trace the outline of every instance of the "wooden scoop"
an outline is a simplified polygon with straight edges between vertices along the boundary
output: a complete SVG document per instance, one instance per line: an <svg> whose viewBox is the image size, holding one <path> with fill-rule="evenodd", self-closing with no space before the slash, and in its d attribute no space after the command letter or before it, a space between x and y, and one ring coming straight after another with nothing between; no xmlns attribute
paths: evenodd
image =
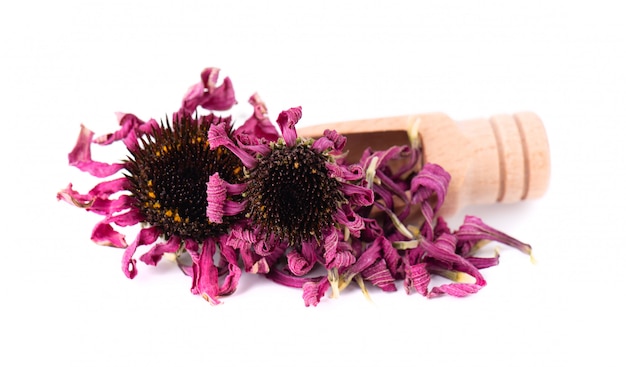
<svg viewBox="0 0 626 367"><path fill-rule="evenodd" d="M547 136L540 117L531 112L523 112L510 115L502 115L457 122L442 113L423 114L372 119L299 127L298 132L299 136L320 137L326 129L333 129L347 137L348 162L357 162L365 148L370 147L376 150L383 150L395 145L405 145L418 140L422 147L424 162L438 163L451 174L451 180L445 202L439 213L444 216L454 214L466 205L510 203L541 197L547 190L550 172L550 157Z"/></svg>

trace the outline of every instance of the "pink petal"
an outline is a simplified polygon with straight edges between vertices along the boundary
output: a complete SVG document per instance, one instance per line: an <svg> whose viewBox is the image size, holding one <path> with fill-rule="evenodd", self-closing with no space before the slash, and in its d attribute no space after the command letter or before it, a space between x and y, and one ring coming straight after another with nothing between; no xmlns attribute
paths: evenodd
<svg viewBox="0 0 626 367"><path fill-rule="evenodd" d="M361 272L364 279L369 281L376 286L380 288L384 291L397 291L394 281L395 281L388 269L384 261L378 260L372 265Z"/></svg>
<svg viewBox="0 0 626 367"><path fill-rule="evenodd" d="M317 306L323 296L330 287L330 283L327 277L325 277L320 280L316 281L309 281L303 284L302 288L303 290L303 297L306 307L313 306Z"/></svg>
<svg viewBox="0 0 626 367"><path fill-rule="evenodd" d="M114 230L110 224L104 223L97 223L92 231L91 240L100 245L110 246L118 248L124 248L128 247L128 246L125 240L125 235L122 234Z"/></svg>
<svg viewBox="0 0 626 367"><path fill-rule="evenodd" d="M432 195L436 195L437 201L433 209L434 213L441 207L446 196L448 186L451 178L449 173L440 166L436 164L426 163L416 176L411 181L411 192L414 195L412 201L413 204L422 203L429 199Z"/></svg>
<svg viewBox="0 0 626 367"><path fill-rule="evenodd" d="M181 239L176 236L172 236L170 239L163 243L159 243L153 246L150 250L143 254L140 258L141 261L148 265L156 266L160 261L165 253L176 253L180 249L181 245Z"/></svg>
<svg viewBox="0 0 626 367"><path fill-rule="evenodd" d="M211 125L208 134L208 139L212 150L216 149L221 146L225 147L238 157L246 167L251 168L256 167L257 163L256 158L234 142L227 132L225 124L218 124L216 125Z"/></svg>
<svg viewBox="0 0 626 367"><path fill-rule="evenodd" d="M212 304L217 304L222 303L217 299L219 292L218 279L219 275L213 259L216 249L214 240L210 239L204 242L199 256L194 260L192 268L193 270L193 280L191 290L193 294L199 294L206 300Z"/></svg>
<svg viewBox="0 0 626 367"><path fill-rule="evenodd" d="M302 116L302 107L295 107L288 110L281 112L278 117L277 122L280 128L282 136L284 139L287 146L291 146L295 145L297 134L295 126Z"/></svg>
<svg viewBox="0 0 626 367"><path fill-rule="evenodd" d="M256 93L250 97L248 102L254 107L254 112L252 116L245 121L243 125L236 130L236 134L246 134L258 138L262 138L271 141L276 141L279 136L278 132L267 116L267 109L265 104L261 99Z"/></svg>
<svg viewBox="0 0 626 367"><path fill-rule="evenodd" d="M207 68L201 72L201 81L190 87L183 99L182 105L177 114L185 114L190 115L194 113L199 106L208 110L225 111L231 108L236 102L233 85L229 77L224 78L223 84L219 86L217 84L220 68Z"/></svg>
<svg viewBox="0 0 626 367"><path fill-rule="evenodd" d="M531 254L532 250L531 246L516 239L485 224L480 218L473 216L466 216L463 223L455 233L459 240L460 241L468 241L474 243L484 239L496 241L515 248L526 254Z"/></svg>
<svg viewBox="0 0 626 367"><path fill-rule="evenodd" d="M420 264L411 265L407 264L405 267L405 274L404 287L407 294L410 294L411 290L415 290L415 291L423 296L426 296L428 292L428 286L430 282L430 275L426 268L427 263L418 263Z"/></svg>
<svg viewBox="0 0 626 367"><path fill-rule="evenodd" d="M469 295L477 293L484 285L477 284L455 283L450 284L446 284L436 287L434 287L428 295L428 298L432 298L443 294L447 294L456 297L465 297Z"/></svg>
<svg viewBox="0 0 626 367"><path fill-rule="evenodd" d="M228 183L220 178L219 173L215 172L209 179L207 183L207 203L206 214L210 221L214 223L223 223L222 216L232 216L241 213L246 207L246 202L235 202L227 199L227 195L237 195L242 193L245 187L245 184L233 185Z"/></svg>
<svg viewBox="0 0 626 367"><path fill-rule="evenodd" d="M91 157L91 144L94 133L83 125L81 125L81 130L74 149L68 154L68 160L70 165L75 167L96 177L107 177L115 173L124 168L124 164L110 164L101 162L93 161Z"/></svg>
<svg viewBox="0 0 626 367"><path fill-rule="evenodd" d="M224 279L222 284L219 288L219 295L228 295L234 293L237 287L239 280L241 276L241 270L238 264L238 257L236 252L233 247L227 246L221 246L221 252L222 258L226 260L228 273Z"/></svg>
<svg viewBox="0 0 626 367"><path fill-rule="evenodd" d="M136 266L136 260L132 258L138 247L141 246L151 244L155 242L161 233L160 228L156 227L150 227L148 228L144 228L140 230L134 242L129 246L125 249L122 261L122 269L124 273L127 277L131 279L135 277L137 273Z"/></svg>
<svg viewBox="0 0 626 367"><path fill-rule="evenodd" d="M287 254L287 261L289 270L295 275L300 276L306 275L313 267L316 263L317 258L315 252L313 245L308 242L303 242L300 251L294 249Z"/></svg>

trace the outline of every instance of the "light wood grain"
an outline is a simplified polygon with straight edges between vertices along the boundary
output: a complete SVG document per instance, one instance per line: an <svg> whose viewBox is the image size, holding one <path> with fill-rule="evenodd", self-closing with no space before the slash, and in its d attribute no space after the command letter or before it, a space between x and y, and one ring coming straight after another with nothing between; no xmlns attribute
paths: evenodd
<svg viewBox="0 0 626 367"><path fill-rule="evenodd" d="M542 121L534 112L521 112L511 115L501 114L490 117L461 121L455 121L443 113L432 113L359 120L302 127L298 129L300 136L317 137L322 135L325 129L334 129L347 137L348 161L357 162L363 150L368 147L379 150L398 145L410 144L417 131L424 156L424 162L437 163L446 169L452 176L445 204L440 211L440 215L450 215L467 205L503 203L510 203L542 197L547 190L550 174L550 156L548 140Z"/></svg>

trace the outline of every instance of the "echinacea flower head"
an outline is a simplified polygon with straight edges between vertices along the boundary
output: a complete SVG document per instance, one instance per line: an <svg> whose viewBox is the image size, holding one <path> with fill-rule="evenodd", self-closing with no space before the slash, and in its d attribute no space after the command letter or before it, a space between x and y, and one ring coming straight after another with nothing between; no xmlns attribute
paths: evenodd
<svg viewBox="0 0 626 367"><path fill-rule="evenodd" d="M362 177L362 170L358 167L346 167L337 162L345 145L345 138L334 131L328 131L318 140L297 137L295 126L302 116L302 111L299 106L282 112L277 119L282 135L275 141L269 141L261 145L247 145L225 138L217 125L210 131L211 140L219 146L226 146L238 154L246 166L247 175L246 179L247 187L244 192L248 205L247 217L250 219L252 226L260 230L262 236L267 237L271 235L297 245L310 241L323 242L329 230L337 226L346 225L357 234L362 223L352 221L354 214L352 207L362 205L370 205L373 198L372 191L349 183Z"/></svg>
<svg viewBox="0 0 626 367"><path fill-rule="evenodd" d="M230 116L222 117L212 112L226 110L235 104L231 82L226 78L223 85L217 85L217 68L208 68L201 75L201 82L191 88L183 100L182 107L159 124L153 118L145 122L131 114L118 114L120 130L94 139L94 132L82 126L76 145L68 156L70 165L99 178L109 177L121 171L121 175L99 183L85 195L74 190L72 184L58 193L57 198L103 216L92 231L92 240L97 243L125 249L121 268L130 279L137 274L135 254L139 246L154 245L139 258L146 264L156 265L165 253L172 253L176 256L187 253L194 266L183 265L194 279L192 292L201 294L213 303L217 303L216 297L234 291L240 271L235 265L237 260L230 250L220 251L222 259L219 270L213 262L213 255L223 247L229 227L240 218L245 207L242 196L244 171L242 163L237 156L224 147L213 149L207 137L211 126L219 125L229 137L234 134ZM108 145L121 140L127 148L127 156L112 164L92 160L91 149L93 144ZM140 225L139 232L131 243L127 243L126 236L117 228ZM218 276L228 272L227 281L223 286L218 286ZM208 114L202 115L197 111L198 107L210 110Z"/></svg>
<svg viewBox="0 0 626 367"><path fill-rule="evenodd" d="M143 215L145 223L161 228L164 238L168 239L172 236L177 236L184 240L191 239L199 243L207 239L225 233L229 224L235 217L231 216L214 223L207 215L207 184L213 174L218 174L220 179L232 183L240 183L243 177L242 165L238 158L224 147L211 151L207 136L209 127L217 122L227 123L214 115L203 116L196 120L189 115L177 115L171 125L169 121L156 127L148 134L143 136L137 145L129 148L129 159L125 165L133 207ZM217 199L214 194L210 199Z"/></svg>

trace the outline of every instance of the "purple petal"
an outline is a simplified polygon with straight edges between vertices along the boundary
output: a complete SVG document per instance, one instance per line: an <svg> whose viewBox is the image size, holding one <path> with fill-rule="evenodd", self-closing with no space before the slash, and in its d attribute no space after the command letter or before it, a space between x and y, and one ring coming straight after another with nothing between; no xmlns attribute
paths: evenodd
<svg viewBox="0 0 626 367"><path fill-rule="evenodd" d="M288 110L281 112L278 117L277 122L280 128L282 136L284 139L287 146L291 146L295 145L297 134L295 126L302 116L302 107L295 107Z"/></svg>
<svg viewBox="0 0 626 367"><path fill-rule="evenodd" d="M340 224L346 226L352 235L356 237L360 237L360 233L365 227L363 220L361 216L355 213L349 205L343 205L342 208L337 211L334 216L335 221Z"/></svg>
<svg viewBox="0 0 626 367"><path fill-rule="evenodd" d="M93 141L96 143L102 145L108 145L116 141L123 140L124 144L129 148L134 148L138 143L138 137L150 132L154 129L158 129L160 128L156 120L152 119L145 122L133 114L123 113L117 113L118 120L121 127L118 131L98 137Z"/></svg>
<svg viewBox="0 0 626 367"><path fill-rule="evenodd" d="M193 261L192 272L193 278L191 290L193 294L200 294L204 299L212 304L219 304L220 302L217 298L219 293L218 278L219 277L218 270L214 263L213 257L217 248L213 239L210 239L204 242L199 256Z"/></svg>
<svg viewBox="0 0 626 367"><path fill-rule="evenodd" d="M309 281L303 284L302 288L303 290L303 297L306 307L313 306L317 306L324 295L330 286L330 282L326 276L318 281Z"/></svg>
<svg viewBox="0 0 626 367"><path fill-rule="evenodd" d="M209 182L207 182L207 203L206 214L210 221L214 223L222 223L222 219L224 215L229 216L235 215L241 213L246 207L246 202L237 202L227 199L227 195L239 195L245 190L246 184L231 184L221 179L219 173L216 172L209 177Z"/></svg>
<svg viewBox="0 0 626 367"><path fill-rule="evenodd" d="M236 102L233 85L229 78L225 77L222 85L217 86L217 82L219 77L220 68L207 68L201 72L201 81L190 87L183 99L182 105L177 114L191 114L195 112L198 106L208 110L225 111L231 108Z"/></svg>
<svg viewBox="0 0 626 367"><path fill-rule="evenodd" d="M348 198L351 204L358 206L367 206L372 205L374 199L374 195L372 190L365 187L360 186L345 182L340 186L340 189Z"/></svg>
<svg viewBox="0 0 626 367"><path fill-rule="evenodd" d="M433 195L436 195L437 201L433 209L434 212L437 212L443 203L445 199L450 179L450 174L437 164L427 163L411 181L411 193L414 195L412 201L413 204L423 203Z"/></svg>
<svg viewBox="0 0 626 367"><path fill-rule="evenodd" d="M351 275L358 274L362 272L365 269L369 267L381 258L381 251L382 247L381 242L385 240L385 238L381 236L374 240L368 248L358 257L356 262L346 271L347 277Z"/></svg>
<svg viewBox="0 0 626 367"><path fill-rule="evenodd" d="M413 265L406 264L405 269L405 274L404 287L407 294L408 294L413 290L425 297L428 292L428 286L430 282L430 275L426 269L427 263L420 263Z"/></svg>
<svg viewBox="0 0 626 367"><path fill-rule="evenodd" d="M339 241L339 237L336 229L332 228L324 238L324 253L325 265L327 269L336 268L342 268L350 266L357 260L354 255L350 250L349 246L345 243Z"/></svg>
<svg viewBox="0 0 626 367"><path fill-rule="evenodd" d="M217 124L210 127L208 134L208 139L212 150L216 149L221 146L225 147L238 157L246 167L251 168L256 167L257 163L256 158L240 147L233 141L226 130L225 124Z"/></svg>
<svg viewBox="0 0 626 367"><path fill-rule="evenodd" d="M181 240L178 236L173 236L165 242L154 245L150 250L143 254L140 258L141 261L148 265L156 266L162 258L165 253L176 253L180 249L181 245Z"/></svg>
<svg viewBox="0 0 626 367"><path fill-rule="evenodd" d="M91 157L91 144L94 133L83 125L81 125L81 130L75 146L73 150L68 155L69 164L76 167L81 170L99 178L107 177L115 173L124 168L124 164L111 164L93 161Z"/></svg>
<svg viewBox="0 0 626 367"><path fill-rule="evenodd" d="M388 239L383 237L381 241L382 252L382 256L385 261L393 277L399 276L399 274L402 262L402 258L399 254L397 249L393 247L392 243Z"/></svg>
<svg viewBox="0 0 626 367"><path fill-rule="evenodd" d="M336 131L327 129L324 132L323 136L316 139L312 146L312 149L319 153L328 152L332 154L339 155L341 154L346 144L347 138Z"/></svg>
<svg viewBox="0 0 626 367"><path fill-rule="evenodd" d="M499 254L493 257L470 257L466 258L470 263L478 269L483 269L491 267L499 264Z"/></svg>
<svg viewBox="0 0 626 367"><path fill-rule="evenodd" d="M363 177L363 170L361 166L355 164L348 166L341 164L326 162L326 167L329 172L329 177L339 178L346 181L352 181L361 180Z"/></svg>
<svg viewBox="0 0 626 367"><path fill-rule="evenodd" d="M361 272L364 279L370 281L374 285L378 287L387 292L396 291L397 289L394 283L394 279L388 269L384 261L378 260L372 265Z"/></svg>
<svg viewBox="0 0 626 367"><path fill-rule="evenodd" d="M221 246L221 255L224 260L226 260L227 270L227 274L224 279L222 285L219 286L219 296L228 295L234 293L237 287L239 280L241 276L241 270L238 264L238 257L235 249L229 246Z"/></svg>
<svg viewBox="0 0 626 367"><path fill-rule="evenodd" d="M125 249L122 261L122 269L124 273L127 277L131 279L135 277L137 273L136 266L136 260L132 258L136 250L139 246L151 244L155 242L161 233L160 228L156 227L150 227L141 229L132 244Z"/></svg>
<svg viewBox="0 0 626 367"><path fill-rule="evenodd" d="M214 223L223 223L222 218L224 214L224 205L226 201L227 191L223 180L219 177L219 173L217 172L211 175L207 184L207 201L206 214L210 221Z"/></svg>
<svg viewBox="0 0 626 367"><path fill-rule="evenodd" d="M455 283L450 284L446 284L436 287L434 287L428 295L428 298L432 298L443 294L447 294L456 297L465 297L469 295L474 294L484 287L484 285L477 284Z"/></svg>
<svg viewBox="0 0 626 367"><path fill-rule="evenodd" d="M493 240L508 245L517 249L526 254L531 254L532 250L531 246L520 241L510 236L487 225L479 218L474 216L466 216L463 223L455 233L459 241L467 241L475 243L481 240Z"/></svg>
<svg viewBox="0 0 626 367"><path fill-rule="evenodd" d="M100 245L110 246L118 248L124 248L129 247L125 240L125 235L122 234L114 230L110 224L100 222L96 225L92 231L91 240Z"/></svg>
<svg viewBox="0 0 626 367"><path fill-rule="evenodd" d="M308 278L306 277L295 276L284 272L273 267L267 274L267 278L279 284L290 287L297 288L301 288L308 282L317 282L321 280L327 278L321 276Z"/></svg>
<svg viewBox="0 0 626 367"><path fill-rule="evenodd" d="M310 272L313 267L316 263L317 257L314 249L312 245L308 242L303 242L300 251L294 249L287 254L287 258L288 268L293 274L297 276L301 276L305 275Z"/></svg>
<svg viewBox="0 0 626 367"><path fill-rule="evenodd" d="M105 220L108 223L114 223L117 225L125 227L126 226L131 226L139 223L145 221L145 217L140 211L136 209L132 209L124 213L117 215L108 216Z"/></svg>
<svg viewBox="0 0 626 367"><path fill-rule="evenodd" d="M267 109L265 104L256 92L248 101L254 108L254 112L252 116L246 120L242 126L237 129L236 134L247 134L259 138L263 138L269 141L276 141L279 136L278 132L267 116Z"/></svg>

